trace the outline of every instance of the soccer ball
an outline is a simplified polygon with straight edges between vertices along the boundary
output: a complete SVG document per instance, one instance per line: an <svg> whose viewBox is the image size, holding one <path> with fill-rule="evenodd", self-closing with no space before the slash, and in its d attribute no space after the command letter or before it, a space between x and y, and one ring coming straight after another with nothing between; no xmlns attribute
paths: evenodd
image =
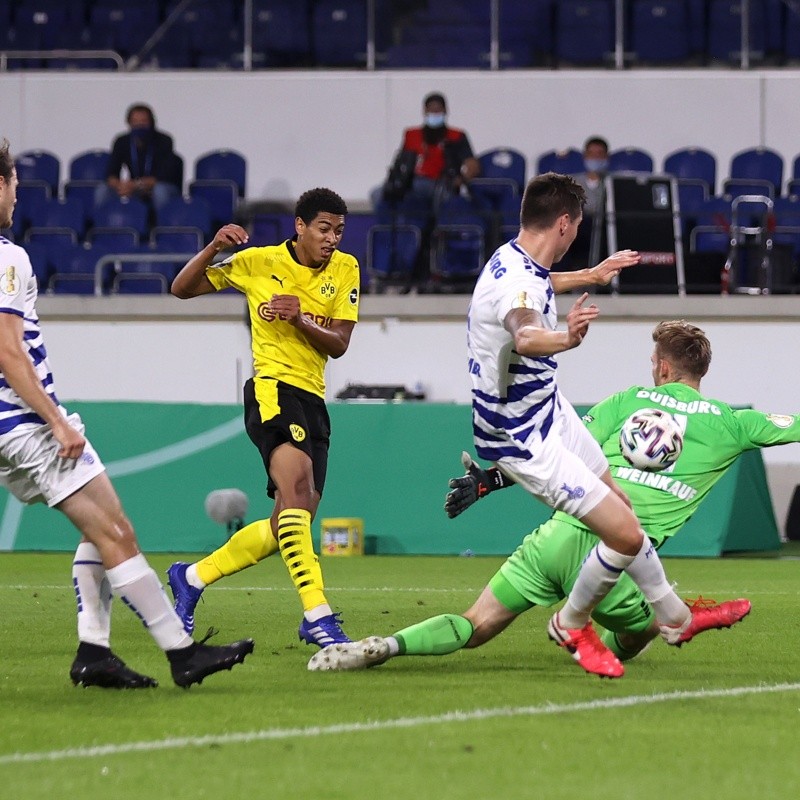
<svg viewBox="0 0 800 800"><path fill-rule="evenodd" d="M674 464L683 450L683 433L678 423L672 415L665 411L653 408L646 408L633 413L624 423L620 432L620 443L621 453L627 462L638 469L657 472Z"/></svg>

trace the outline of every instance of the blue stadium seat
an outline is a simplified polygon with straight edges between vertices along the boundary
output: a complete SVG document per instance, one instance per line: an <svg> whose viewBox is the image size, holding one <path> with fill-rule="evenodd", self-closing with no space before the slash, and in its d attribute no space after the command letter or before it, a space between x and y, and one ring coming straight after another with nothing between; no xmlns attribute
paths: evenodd
<svg viewBox="0 0 800 800"><path fill-rule="evenodd" d="M462 282L466 279L472 280L481 270L485 262L486 241L490 230L490 221L484 213L460 196L454 196L440 205L436 217L436 225L432 233L431 252L431 274L444 283L455 283Z"/></svg>
<svg viewBox="0 0 800 800"><path fill-rule="evenodd" d="M362 282L366 281L367 275L365 267L367 259L367 240L368 232L377 222L377 216L373 213L350 212L347 216L344 231L340 245L342 251L355 257L363 271L362 276Z"/></svg>
<svg viewBox="0 0 800 800"><path fill-rule="evenodd" d="M41 241L32 241L25 244L25 250L30 260L33 272L37 280L37 285L40 292L44 292L47 287L49 279L52 273L52 268L48 256L48 249L45 243Z"/></svg>
<svg viewBox="0 0 800 800"><path fill-rule="evenodd" d="M583 155L579 150L572 148L564 150L552 150L542 154L537 161L537 176L549 172L553 172L561 174L577 174L584 171Z"/></svg>
<svg viewBox="0 0 800 800"><path fill-rule="evenodd" d="M44 263L40 262L40 268L44 274L50 275L59 271L69 259L73 250L77 244L78 240L74 231L70 229L50 228L30 228L25 234L24 240L26 248L29 244L41 249L44 253Z"/></svg>
<svg viewBox="0 0 800 800"><path fill-rule="evenodd" d="M316 0L312 7L311 30L315 62L319 66L363 66L366 62L367 24L366 3L362 0Z"/></svg>
<svg viewBox="0 0 800 800"><path fill-rule="evenodd" d="M499 4L498 30L500 67L515 68L550 65L552 63L554 42L554 0L505 0ZM482 4L488 8L488 3Z"/></svg>
<svg viewBox="0 0 800 800"><path fill-rule="evenodd" d="M57 269L52 270L47 286L48 294L70 294L93 295L95 291L95 267L98 256L87 246L75 244L65 251Z"/></svg>
<svg viewBox="0 0 800 800"><path fill-rule="evenodd" d="M637 62L641 63L670 65L687 61L690 55L689 24L689 9L685 0L638 0L632 4L631 15L631 33L632 51Z"/></svg>
<svg viewBox="0 0 800 800"><path fill-rule="evenodd" d="M246 172L247 166L245 157L236 151L227 149L218 149L207 153L199 157L195 163L194 180L225 179L232 180L236 184L239 196L244 198L246 189Z"/></svg>
<svg viewBox="0 0 800 800"><path fill-rule="evenodd" d="M142 237L147 236L149 227L148 218L149 210L146 204L135 198L124 199L118 198L113 198L94 210L94 226L99 227L121 227L133 228Z"/></svg>
<svg viewBox="0 0 800 800"><path fill-rule="evenodd" d="M87 232L86 242L95 253L105 254L114 253L129 253L136 252L140 245L140 235L136 229L128 227L93 227Z"/></svg>
<svg viewBox="0 0 800 800"><path fill-rule="evenodd" d="M708 55L710 59L730 63L739 63L741 56L742 3L727 0L708 0ZM764 0L750 0L749 38L750 60L756 62L763 60L766 48L766 28Z"/></svg>
<svg viewBox="0 0 800 800"><path fill-rule="evenodd" d="M731 235L727 228L720 226L704 226L695 226L690 235L690 252L695 253L708 252L723 253L727 254L731 246Z"/></svg>
<svg viewBox="0 0 800 800"><path fill-rule="evenodd" d="M632 147L612 151L609 155L609 172L632 171L653 173L654 169L654 162L652 156L644 150Z"/></svg>
<svg viewBox="0 0 800 800"><path fill-rule="evenodd" d="M695 216L698 226L730 227L732 220L731 197L712 196L698 209Z"/></svg>
<svg viewBox="0 0 800 800"><path fill-rule="evenodd" d="M160 15L158 4L151 2L127 2L123 0L101 0L91 7L88 30L88 44L91 49L110 49L116 51L126 58L136 54L158 27Z"/></svg>
<svg viewBox="0 0 800 800"><path fill-rule="evenodd" d="M274 67L288 67L309 66L312 62L310 3L306 0L253 0L253 49L254 61L258 56L257 66Z"/></svg>
<svg viewBox="0 0 800 800"><path fill-rule="evenodd" d="M556 5L556 21L555 54L559 63L582 65L601 65L610 61L614 50L614 4L608 0L560 0Z"/></svg>
<svg viewBox="0 0 800 800"><path fill-rule="evenodd" d="M74 15L68 3L26 1L17 8L14 17L14 25L18 43L37 50L51 50L58 46L64 31L68 31L78 41L83 30L83 20L78 16Z"/></svg>
<svg viewBox="0 0 800 800"><path fill-rule="evenodd" d="M59 191L60 173L60 161L57 156L48 151L38 149L25 151L17 155L15 161L18 181L43 181L48 184L52 195L57 196Z"/></svg>
<svg viewBox="0 0 800 800"><path fill-rule="evenodd" d="M166 294L178 270L183 264L165 254L160 254L145 246L138 254L132 254L134 260L124 260L115 265L113 278L111 282L110 290L111 294ZM152 260L153 256L163 255L164 259ZM141 261L135 258L143 257Z"/></svg>
<svg viewBox="0 0 800 800"><path fill-rule="evenodd" d="M677 178L678 196L678 203L681 217L685 220L690 221L694 221L697 213L711 196L706 182L700 179L684 178Z"/></svg>
<svg viewBox="0 0 800 800"><path fill-rule="evenodd" d="M68 175L70 181L78 180L83 181L105 181L107 174L107 168L110 157L110 151L103 149L92 149L78 154L69 161Z"/></svg>
<svg viewBox="0 0 800 800"><path fill-rule="evenodd" d="M47 201L43 207L41 219L35 224L42 227L67 228L74 230L78 239L82 238L87 226L87 218L83 202L75 198L53 198Z"/></svg>
<svg viewBox="0 0 800 800"><path fill-rule="evenodd" d="M373 288L379 291L385 284L398 282L405 285L410 285L420 252L422 235L418 226L401 224L393 225L378 224L369 229L367 239L367 268Z"/></svg>
<svg viewBox="0 0 800 800"><path fill-rule="evenodd" d="M716 189L716 158L711 152L697 147L687 147L673 152L666 157L663 164L663 171L680 179L698 179L705 182L710 193L714 193Z"/></svg>
<svg viewBox="0 0 800 800"><path fill-rule="evenodd" d="M234 181L227 179L192 180L189 185L189 197L203 199L208 204L212 229L216 229L233 221L239 198L237 186Z"/></svg>
<svg viewBox="0 0 800 800"><path fill-rule="evenodd" d="M25 181L20 180L17 187L17 202L13 217L12 229L16 236L21 236L26 229L34 225L39 226L43 224L44 209L52 194L50 186L47 182L41 180Z"/></svg>
<svg viewBox="0 0 800 800"><path fill-rule="evenodd" d="M483 152L478 157L481 167L481 177L510 179L514 181L520 194L524 191L526 179L526 161L524 155L515 149L504 147L498 147Z"/></svg>
<svg viewBox="0 0 800 800"><path fill-rule="evenodd" d="M774 200L773 211L776 225L781 226L787 226L800 227L800 197L793 196L787 197L779 197Z"/></svg>
<svg viewBox="0 0 800 800"><path fill-rule="evenodd" d="M163 227L157 226L152 229L150 236L150 247L155 252L195 254L204 247L204 238L202 233L199 229L191 227L173 227L169 226Z"/></svg>
<svg viewBox="0 0 800 800"><path fill-rule="evenodd" d="M202 197L175 197L156 211L156 222L158 226L181 226L199 228L205 237L209 237L211 233L211 216L208 204Z"/></svg>
<svg viewBox="0 0 800 800"><path fill-rule="evenodd" d="M784 164L782 156L775 151L761 147L743 150L735 154L731 160L730 173L730 179L738 181L766 181L772 185L772 196L779 195L782 189Z"/></svg>

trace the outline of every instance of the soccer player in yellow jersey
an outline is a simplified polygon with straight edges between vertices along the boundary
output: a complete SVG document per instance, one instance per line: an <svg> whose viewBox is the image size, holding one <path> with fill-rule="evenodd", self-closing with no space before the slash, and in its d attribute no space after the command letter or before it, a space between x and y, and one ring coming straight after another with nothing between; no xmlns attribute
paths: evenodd
<svg viewBox="0 0 800 800"><path fill-rule="evenodd" d="M245 430L261 454L268 476L267 494L275 501L271 518L259 520L241 529L223 546L195 564L174 563L167 572L176 607L187 631L194 629L194 610L205 586L280 552L303 604L304 616L299 628L300 639L321 647L348 640L325 597L321 570L312 544L311 526L325 483L330 424L324 400L324 368L328 357L338 358L346 352L358 313L360 277L356 258L338 251L348 209L341 197L329 189L319 188L304 192L295 208L295 237L276 246L246 248L217 264L210 263L220 251L248 242L246 230L230 223L219 230L212 241L186 264L172 283L172 294L187 299L233 286L247 296L251 324L254 376L244 386Z"/></svg>

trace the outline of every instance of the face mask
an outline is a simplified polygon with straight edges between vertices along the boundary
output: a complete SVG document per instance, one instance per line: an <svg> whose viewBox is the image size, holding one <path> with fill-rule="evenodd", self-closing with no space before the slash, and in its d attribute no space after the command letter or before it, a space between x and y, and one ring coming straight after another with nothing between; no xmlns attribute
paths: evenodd
<svg viewBox="0 0 800 800"><path fill-rule="evenodd" d="M443 113L429 113L424 115L424 122L425 126L433 128L443 127L445 125L446 115Z"/></svg>
<svg viewBox="0 0 800 800"><path fill-rule="evenodd" d="M600 173L606 171L608 166L608 159L584 159L584 166L587 172L595 172Z"/></svg>

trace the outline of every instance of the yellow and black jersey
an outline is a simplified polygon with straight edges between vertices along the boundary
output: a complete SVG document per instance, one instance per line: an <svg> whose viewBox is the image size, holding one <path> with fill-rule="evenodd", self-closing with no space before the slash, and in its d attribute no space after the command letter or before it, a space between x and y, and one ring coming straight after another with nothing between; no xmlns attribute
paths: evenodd
<svg viewBox="0 0 800 800"><path fill-rule="evenodd" d="M279 319L269 308L269 301L274 294L289 294L299 297L301 312L323 327L330 327L333 319L357 321L358 315L360 279L357 260L350 255L335 250L327 264L318 268L305 267L296 259L294 241L288 240L280 245L248 248L215 265L207 267L206 275L217 290L232 286L247 296L251 327L255 377L271 377L325 398L324 368L328 357L313 347L301 333L287 321Z"/></svg>

